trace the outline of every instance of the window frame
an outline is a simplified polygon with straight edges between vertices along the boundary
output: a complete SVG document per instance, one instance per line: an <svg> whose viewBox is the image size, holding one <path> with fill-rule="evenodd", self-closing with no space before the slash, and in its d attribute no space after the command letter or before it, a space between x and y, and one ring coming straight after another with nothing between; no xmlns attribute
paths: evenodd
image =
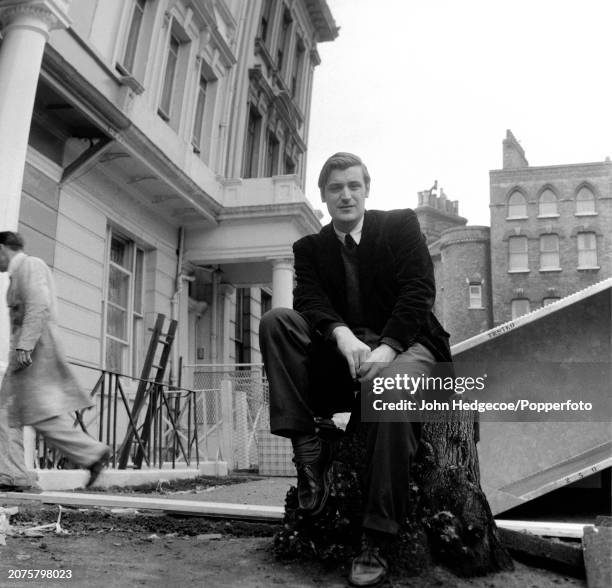
<svg viewBox="0 0 612 588"><path fill-rule="evenodd" d="M139 41L142 41L142 32L148 0L133 0L133 4L131 8L129 22L125 36L125 41L121 53L121 59L117 61L116 66L119 71L124 75L135 77L135 70ZM139 14L138 24L135 31L134 25L136 21L135 18Z"/></svg>
<svg viewBox="0 0 612 588"><path fill-rule="evenodd" d="M206 124L206 112L210 96L210 82L201 70L198 78L196 99L191 137L191 142L194 152L199 155L202 151L202 138L204 135L204 128ZM204 84L204 89L202 92L203 82Z"/></svg>
<svg viewBox="0 0 612 588"><path fill-rule="evenodd" d="M538 199L538 218L556 218L560 217L558 209L559 205L558 197L554 191L550 187L546 187L540 192ZM550 212L546 211L546 206L551 206L551 210L553 204L554 206L554 213L552 210ZM552 199L544 201L544 197L549 194L552 195Z"/></svg>
<svg viewBox="0 0 612 588"><path fill-rule="evenodd" d="M482 283L470 283L468 286L468 309L483 309L482 300ZM477 294L473 296L472 290L475 287Z"/></svg>
<svg viewBox="0 0 612 588"><path fill-rule="evenodd" d="M575 201L575 216L597 216L598 214L596 206L596 197L594 191L590 187L586 186L581 186L576 194ZM584 203L589 202L593 206L588 210L580 210L581 205L578 203ZM588 199L580 198L580 194L588 193L592 196Z"/></svg>
<svg viewBox="0 0 612 588"><path fill-rule="evenodd" d="M179 62L181 41L179 37L171 26L166 46L161 88L157 112L160 117L167 122L171 120L173 105L173 100L175 96L175 87ZM172 54L173 41L176 41L176 52ZM169 77L169 64L173 64L171 77ZM168 104L164 104L166 97L166 92ZM174 59L169 59L174 55Z"/></svg>
<svg viewBox="0 0 612 588"><path fill-rule="evenodd" d="M520 220L527 219L528 215L527 200L524 194L519 190L514 190L509 196L507 202L507 220ZM511 207L518 208L516 204L512 205L511 200L516 196L522 198L522 207L521 205L522 212L519 214L515 214L511 213Z"/></svg>
<svg viewBox="0 0 612 588"><path fill-rule="evenodd" d="M577 252L577 257L578 263L577 268L578 270L585 269L600 269L598 262L598 256L597 235L595 231L580 231L576 234ZM588 249L580 246L581 244L581 238L586 235L592 236L594 247ZM595 263L584 263L584 256L588 254L593 255L591 260Z"/></svg>
<svg viewBox="0 0 612 588"><path fill-rule="evenodd" d="M293 18L290 9L284 5L281 17L276 56L276 66L277 70L282 76L287 69L287 55L289 51L291 43L291 30L293 23Z"/></svg>
<svg viewBox="0 0 612 588"><path fill-rule="evenodd" d="M103 300L102 333L102 365L104 369L117 372L129 376L138 377L142 358L144 335L144 300L146 265L146 250L116 228L109 226L107 230L107 244L105 262L105 279ZM128 282L126 298L128 303L124 308L110 300L111 276L113 271L118 272L127 278ZM125 313L125 339L109 332L109 308L115 308ZM115 366L109 366L109 340L122 346L120 369ZM124 265L110 259L114 240L120 242L125 246L125 255L129 258Z"/></svg>
<svg viewBox="0 0 612 588"><path fill-rule="evenodd" d="M549 233L540 235L539 242L539 269L541 272L550 271L558 271L562 269L560 263L560 242L559 235L555 233ZM554 248L545 249L544 246L547 241L556 244ZM552 262L545 261L548 257L552 259Z"/></svg>
<svg viewBox="0 0 612 588"><path fill-rule="evenodd" d="M258 36L265 45L269 47L269 36L271 32L273 21L274 12L273 7L274 0L263 0L262 5L262 9L259 22L258 32Z"/></svg>
<svg viewBox="0 0 612 588"><path fill-rule="evenodd" d="M304 68L306 54L306 46L301 36L296 35L292 68L290 91L292 98L297 105L301 107L303 91L302 93Z"/></svg>
<svg viewBox="0 0 612 588"><path fill-rule="evenodd" d="M245 132L246 137L244 144L243 167L242 177L245 179L255 178L259 177L260 146L263 123L263 117L254 104L250 104L248 110L246 127ZM254 129L251 135L251 127Z"/></svg>
<svg viewBox="0 0 612 588"><path fill-rule="evenodd" d="M529 272L529 241L526 235L513 235L508 238L508 273L522 273ZM518 255L524 256L525 266L513 267L513 255L517 256ZM517 243L520 241L525 243L525 247L524 251L512 251L512 243Z"/></svg>
<svg viewBox="0 0 612 588"><path fill-rule="evenodd" d="M271 177L279 175L280 157L280 142L274 132L268 129L266 140L266 167L264 177Z"/></svg>

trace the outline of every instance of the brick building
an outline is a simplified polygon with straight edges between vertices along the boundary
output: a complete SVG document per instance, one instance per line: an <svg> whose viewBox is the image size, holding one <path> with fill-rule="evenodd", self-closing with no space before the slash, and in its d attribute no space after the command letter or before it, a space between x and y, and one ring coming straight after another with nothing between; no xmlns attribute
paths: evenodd
<svg viewBox="0 0 612 588"><path fill-rule="evenodd" d="M612 162L608 159L603 162L547 166L529 166L524 150L511 132L507 131L503 144L503 169L490 171L491 227L467 226L465 219L459 216L457 202L448 200L442 192L439 197L429 191L419 193L419 204L416 211L428 241L435 267L438 295L435 310L455 343L555 301L612 275Z"/></svg>

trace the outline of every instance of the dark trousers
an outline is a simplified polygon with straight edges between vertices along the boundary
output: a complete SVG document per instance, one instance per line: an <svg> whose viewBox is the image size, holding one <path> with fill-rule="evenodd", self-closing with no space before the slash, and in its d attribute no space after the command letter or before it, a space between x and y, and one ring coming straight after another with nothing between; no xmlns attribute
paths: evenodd
<svg viewBox="0 0 612 588"><path fill-rule="evenodd" d="M313 332L304 318L298 312L279 307L265 314L260 325L260 345L270 385L270 420L272 433L289 438L302 434L314 433L314 416L328 417L337 412L353 412L352 422L360 412L359 402L354 399L358 387L352 379L346 362L333 343L325 342L318 334ZM370 422L367 429L363 528L397 534L405 509L405 501L408 493L410 466L418 444L415 428L412 423L399 417L397 422ZM417 342L394 361L411 362L402 366L402 373L416 376L431 373L435 360L430 351ZM355 331L356 335L369 345L377 339L371 332Z"/></svg>

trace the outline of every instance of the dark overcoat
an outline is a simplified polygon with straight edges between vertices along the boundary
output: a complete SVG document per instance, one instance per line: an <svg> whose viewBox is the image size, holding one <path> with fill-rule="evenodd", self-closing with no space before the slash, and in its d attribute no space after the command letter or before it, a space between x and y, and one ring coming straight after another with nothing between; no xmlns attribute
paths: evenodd
<svg viewBox="0 0 612 588"><path fill-rule="evenodd" d="M365 211L361 240L357 250L359 269L359 282L365 326L382 337L390 337L399 341L405 349L418 341L431 351L438 362L451 362L448 333L444 330L432 312L435 298L435 285L433 264L415 212L409 209L388 211ZM347 322L347 308L345 274L341 253L341 244L330 222L317 234L307 236L294 243L296 282L294 293L294 308L304 316L314 330L326 337L331 324Z"/></svg>

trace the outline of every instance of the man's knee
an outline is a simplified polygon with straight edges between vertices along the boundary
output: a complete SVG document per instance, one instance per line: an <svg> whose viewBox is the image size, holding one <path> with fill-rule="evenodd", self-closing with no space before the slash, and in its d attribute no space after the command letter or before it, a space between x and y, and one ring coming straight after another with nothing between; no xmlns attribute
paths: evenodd
<svg viewBox="0 0 612 588"><path fill-rule="evenodd" d="M288 325L293 324L299 319L303 320L297 311L287 308L273 308L265 313L261 319L260 324L260 336L266 336L271 335L276 332L279 328L284 328Z"/></svg>

